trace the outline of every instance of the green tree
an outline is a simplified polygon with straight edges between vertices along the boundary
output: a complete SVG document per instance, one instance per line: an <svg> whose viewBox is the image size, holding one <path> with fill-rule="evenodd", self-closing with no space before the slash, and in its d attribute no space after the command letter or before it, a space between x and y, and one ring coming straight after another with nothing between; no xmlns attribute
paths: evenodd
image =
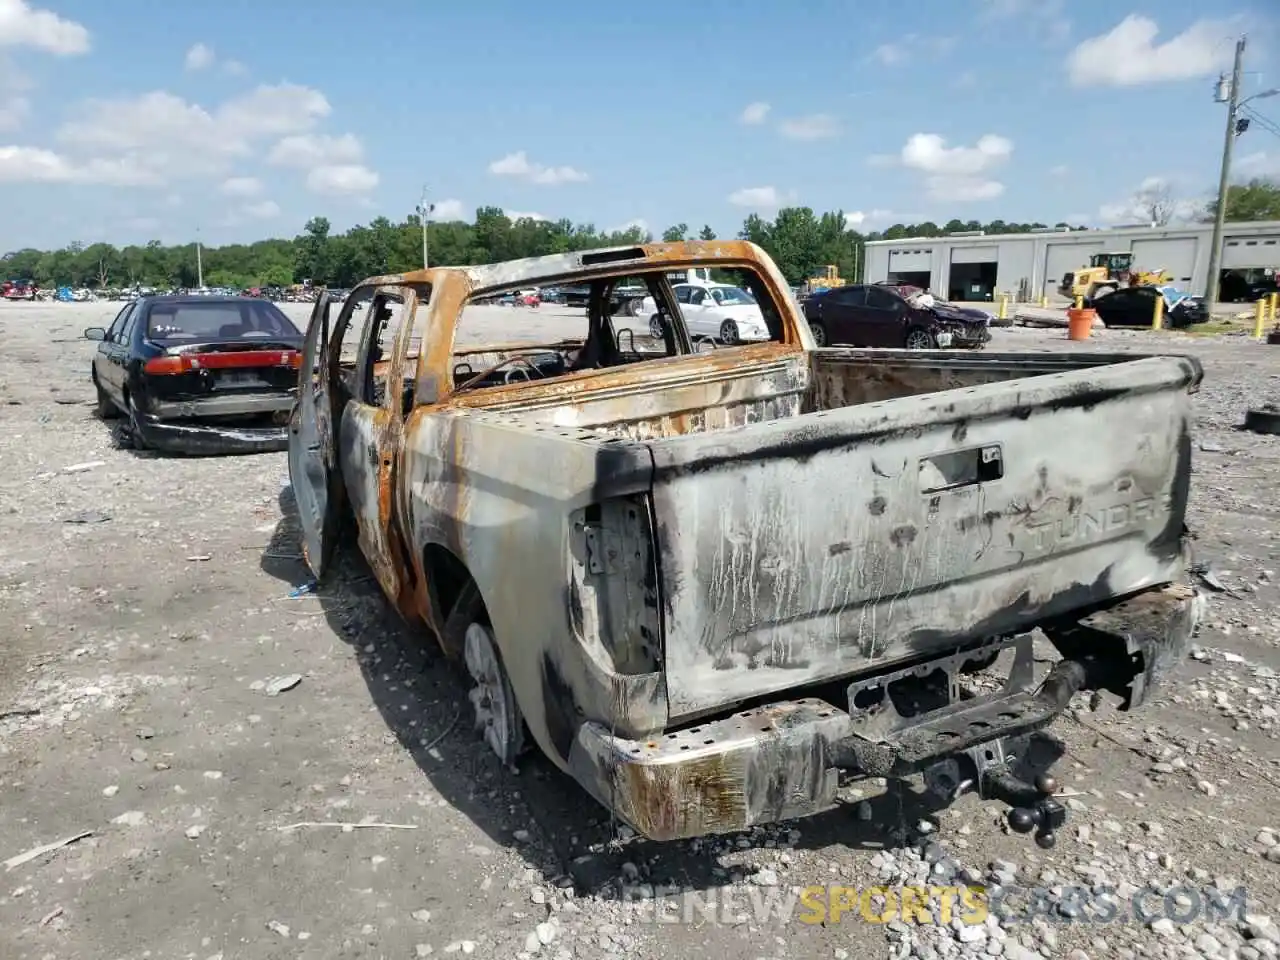
<svg viewBox="0 0 1280 960"><path fill-rule="evenodd" d="M1280 180L1264 178L1254 178L1243 184L1235 184L1228 188L1225 219L1230 222L1270 220L1280 219ZM1206 205L1204 220L1211 221L1216 217L1217 203L1216 198Z"/></svg>
<svg viewBox="0 0 1280 960"><path fill-rule="evenodd" d="M705 242L713 241L717 238L715 233L709 225L704 225L699 234L699 239Z"/></svg>
<svg viewBox="0 0 1280 960"><path fill-rule="evenodd" d="M679 223L668 228L663 232L662 237L663 241L668 242L676 242L686 240L688 235L688 226L684 223Z"/></svg>

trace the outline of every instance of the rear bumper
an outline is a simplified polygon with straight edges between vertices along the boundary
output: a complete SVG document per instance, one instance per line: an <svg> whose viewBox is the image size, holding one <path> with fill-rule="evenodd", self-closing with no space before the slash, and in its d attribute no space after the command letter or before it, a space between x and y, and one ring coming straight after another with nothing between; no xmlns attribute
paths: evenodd
<svg viewBox="0 0 1280 960"><path fill-rule="evenodd" d="M1190 639L1203 615L1205 599L1189 586L1169 585L1149 590L1072 623L1045 627L1065 657L1037 689L1013 690L1008 683L1000 694L953 704L904 723L895 711L875 707L851 713L814 698L780 702L639 742L616 737L602 724L588 722L579 730L570 755L570 772L602 803L640 833L656 841L746 830L754 825L812 815L833 806L840 769L871 776L902 776L997 739L1024 734L1048 725L1080 689L1110 689L1124 696L1124 710L1140 705L1185 657ZM1025 640L1010 676L1030 667L1030 639ZM962 666L966 655L939 659L943 669ZM852 684L850 694L870 689L875 679Z"/></svg>
<svg viewBox="0 0 1280 960"><path fill-rule="evenodd" d="M288 446L288 423L260 425L262 418L275 415L283 420L291 410L294 400L290 394L231 395L180 401L151 401L148 412L142 416L136 426L146 446L159 451L195 455L225 455L284 451Z"/></svg>

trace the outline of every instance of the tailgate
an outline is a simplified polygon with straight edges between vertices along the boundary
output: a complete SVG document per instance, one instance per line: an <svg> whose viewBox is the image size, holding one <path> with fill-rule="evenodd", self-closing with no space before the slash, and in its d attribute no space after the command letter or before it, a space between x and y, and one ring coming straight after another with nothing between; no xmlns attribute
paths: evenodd
<svg viewBox="0 0 1280 960"><path fill-rule="evenodd" d="M842 408L723 431L656 440L650 444L655 466L653 496L663 597L667 685L673 721L737 702L982 638L1017 632L1051 616L1175 578L1181 569L1181 537L1190 471L1190 392L1201 376L1196 361L1181 357L1156 357Z"/></svg>

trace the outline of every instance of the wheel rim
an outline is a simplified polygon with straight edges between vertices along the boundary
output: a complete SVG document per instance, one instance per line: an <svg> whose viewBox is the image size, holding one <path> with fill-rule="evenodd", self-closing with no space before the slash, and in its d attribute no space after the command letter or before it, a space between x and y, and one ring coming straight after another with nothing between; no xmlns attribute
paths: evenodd
<svg viewBox="0 0 1280 960"><path fill-rule="evenodd" d="M917 330L913 330L908 334L906 343L907 349L928 349L930 345L930 339L927 333Z"/></svg>
<svg viewBox="0 0 1280 960"><path fill-rule="evenodd" d="M825 334L824 328L818 324L811 324L810 329L816 345L820 347L826 345Z"/></svg>
<svg viewBox="0 0 1280 960"><path fill-rule="evenodd" d="M518 750L516 718L517 714L509 684L506 679L489 631L483 624L473 623L465 630L464 659L474 685L468 694L472 705L476 729L481 732L489 746L504 763L512 763Z"/></svg>
<svg viewBox="0 0 1280 960"><path fill-rule="evenodd" d="M731 321L725 321L722 325L720 331L722 341L732 344L738 340L736 324Z"/></svg>
<svg viewBox="0 0 1280 960"><path fill-rule="evenodd" d="M628 311L631 317L638 317L642 312L643 301L637 299L632 301L628 306Z"/></svg>
<svg viewBox="0 0 1280 960"><path fill-rule="evenodd" d="M650 320L649 324L651 336L656 339L664 339L664 331L662 323L659 317L655 315Z"/></svg>

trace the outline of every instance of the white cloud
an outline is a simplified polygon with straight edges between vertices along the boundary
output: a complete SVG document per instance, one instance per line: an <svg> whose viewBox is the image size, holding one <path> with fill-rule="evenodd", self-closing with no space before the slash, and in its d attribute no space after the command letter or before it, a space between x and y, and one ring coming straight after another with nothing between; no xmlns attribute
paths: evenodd
<svg viewBox="0 0 1280 960"><path fill-rule="evenodd" d="M318 135L294 135L283 138L274 145L267 158L269 164L306 169L318 166L360 163L364 157L363 147L358 139L350 133L340 136Z"/></svg>
<svg viewBox="0 0 1280 960"><path fill-rule="evenodd" d="M379 175L365 166L358 164L318 166L310 171L306 180L307 188L313 192L325 195L347 195L368 193L379 184Z"/></svg>
<svg viewBox="0 0 1280 960"><path fill-rule="evenodd" d="M280 136L308 131L331 113L331 106L322 93L309 87L286 83L275 85L260 85L246 95L232 99L220 107L217 115L219 122L231 130L238 130L242 136L251 138L271 136Z"/></svg>
<svg viewBox="0 0 1280 960"><path fill-rule="evenodd" d="M885 166L899 163L904 167L926 174L924 182L929 198L945 202L967 202L993 199L1003 193L1004 185L986 174L1006 162L1013 152L1013 143L1007 138L992 134L981 136L974 146L948 146L946 140L937 134L917 133L909 137L896 159L880 154L868 159L875 166Z"/></svg>
<svg viewBox="0 0 1280 960"><path fill-rule="evenodd" d="M275 201L269 200L265 200L255 203L246 205L243 209L246 216L256 219L269 219L274 218L280 215L281 209Z"/></svg>
<svg viewBox="0 0 1280 960"><path fill-rule="evenodd" d="M248 68L241 62L234 60L230 60L223 63L223 70L230 75L235 76L242 76L248 73Z"/></svg>
<svg viewBox="0 0 1280 960"><path fill-rule="evenodd" d="M78 22L65 19L50 11L33 7L27 0L0 0L0 46L28 47L59 55L73 55L86 53L90 47L89 31Z"/></svg>
<svg viewBox="0 0 1280 960"><path fill-rule="evenodd" d="M155 185L154 174L126 159L93 159L80 163L73 162L55 152L39 148L22 146L2 146L0 150L0 182L89 183L123 186Z"/></svg>
<svg viewBox="0 0 1280 960"><path fill-rule="evenodd" d="M947 202L967 202L993 199L1004 193L1004 187L1001 182L983 178L962 176L931 176L926 179L926 185L930 199Z"/></svg>
<svg viewBox="0 0 1280 960"><path fill-rule="evenodd" d="M494 175L511 177L542 185L554 185L573 182L583 182L589 179L587 174L569 166L549 167L529 161L526 152L521 149L489 164L489 172Z"/></svg>
<svg viewBox="0 0 1280 960"><path fill-rule="evenodd" d="M623 233L632 230L638 230L642 233L647 234L651 232L648 222L641 218L636 218L628 221L623 224L612 227L606 232L611 233Z"/></svg>
<svg viewBox="0 0 1280 960"><path fill-rule="evenodd" d="M461 220L465 218L466 208L461 200L450 198L435 203L431 218L437 221L450 221Z"/></svg>
<svg viewBox="0 0 1280 960"><path fill-rule="evenodd" d="M750 104L745 107L740 116L740 123L747 125L760 125L765 121L771 109L770 104L762 101L758 101Z"/></svg>
<svg viewBox="0 0 1280 960"><path fill-rule="evenodd" d="M504 210L505 216L513 223L519 220L526 219L541 222L549 221L550 218L540 213L509 210Z"/></svg>
<svg viewBox="0 0 1280 960"><path fill-rule="evenodd" d="M783 136L789 139L804 141L810 141L832 137L839 133L839 123L833 116L826 114L815 114L807 116L785 120L780 124L779 129Z"/></svg>
<svg viewBox="0 0 1280 960"><path fill-rule="evenodd" d="M221 192L227 196L238 197L251 197L259 195L264 190L264 185L259 179L252 177L233 177L224 181L221 187Z"/></svg>
<svg viewBox="0 0 1280 960"><path fill-rule="evenodd" d="M4 57L0 56L0 131L9 131L21 126L31 112L30 100L24 95L30 88L30 84L26 77L10 64Z"/></svg>
<svg viewBox="0 0 1280 960"><path fill-rule="evenodd" d="M216 56L214 50L203 42L198 42L190 47L185 54L184 63L185 69L189 71L201 71L210 67L216 62Z"/></svg>
<svg viewBox="0 0 1280 960"><path fill-rule="evenodd" d="M1280 153L1269 153L1265 151L1258 151L1243 156L1233 165L1234 171L1239 177L1266 177L1280 175Z"/></svg>
<svg viewBox="0 0 1280 960"><path fill-rule="evenodd" d="M69 153L60 159L66 167L89 177L94 170L118 183L122 169L133 171L127 178L136 183L162 184L174 179L222 176L233 160L250 156L264 139L308 132L331 111L327 100L318 90L289 84L260 86L211 110L164 91L153 91L134 98L83 101L56 133L56 138Z"/></svg>
<svg viewBox="0 0 1280 960"><path fill-rule="evenodd" d="M984 18L990 20L1012 19L1026 25L1034 37L1049 42L1058 42L1066 40L1071 31L1071 20L1064 15L1064 0L982 0Z"/></svg>
<svg viewBox="0 0 1280 960"><path fill-rule="evenodd" d="M760 209L775 209L781 206L781 200L778 190L773 186L743 188L730 194L727 201L736 206Z"/></svg>
<svg viewBox="0 0 1280 960"><path fill-rule="evenodd" d="M905 58L906 54L902 47L897 44L891 43L887 43L879 46L872 52L872 57L884 65L889 66L895 65L901 63Z"/></svg>
<svg viewBox="0 0 1280 960"><path fill-rule="evenodd" d="M911 136L901 150L900 158L903 165L926 173L951 176L973 176L1002 163L1008 159L1013 149L1013 143L1005 137L990 134L982 136L973 147L958 146L948 147L944 138L936 134L917 133Z"/></svg>
<svg viewBox="0 0 1280 960"><path fill-rule="evenodd" d="M1158 27L1154 20L1132 13L1107 33L1083 41L1068 55L1067 66L1070 79L1075 86L1129 86L1194 78L1214 73L1230 59L1232 46L1226 42L1231 27L1222 21L1201 20L1162 43L1157 43Z"/></svg>
<svg viewBox="0 0 1280 960"><path fill-rule="evenodd" d="M1183 221L1195 218L1202 212L1202 205L1198 202L1177 197L1174 184L1164 177L1150 176L1143 180L1126 200L1102 205L1099 209L1096 219L1105 224L1156 222L1160 220Z"/></svg>
<svg viewBox="0 0 1280 960"><path fill-rule="evenodd" d="M895 215L892 211L885 209L873 209L869 211L853 211L845 214L845 228L851 230L858 230L879 223L886 223L895 219Z"/></svg>

